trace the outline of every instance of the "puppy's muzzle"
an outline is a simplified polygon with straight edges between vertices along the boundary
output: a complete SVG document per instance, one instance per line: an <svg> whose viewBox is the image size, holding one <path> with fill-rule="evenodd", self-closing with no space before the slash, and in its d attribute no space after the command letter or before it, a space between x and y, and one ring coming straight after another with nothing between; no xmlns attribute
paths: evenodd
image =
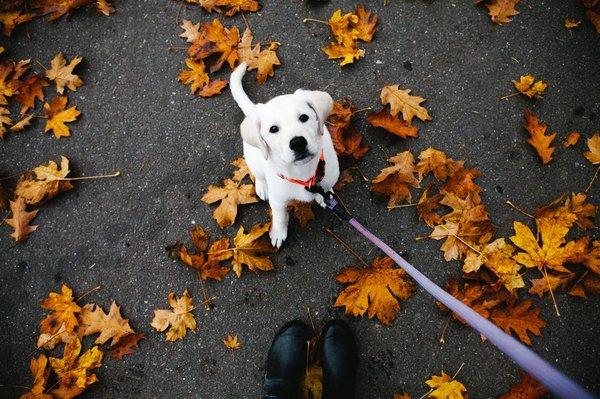
<svg viewBox="0 0 600 399"><path fill-rule="evenodd" d="M303 160L311 155L308 149L308 142L304 137L300 136L295 136L290 140L289 147L293 152L295 157L295 161Z"/></svg>

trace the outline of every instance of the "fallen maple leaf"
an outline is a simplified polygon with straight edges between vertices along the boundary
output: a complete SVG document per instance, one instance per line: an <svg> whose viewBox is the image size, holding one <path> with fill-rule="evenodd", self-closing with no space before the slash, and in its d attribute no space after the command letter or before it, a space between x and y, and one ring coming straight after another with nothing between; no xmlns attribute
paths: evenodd
<svg viewBox="0 0 600 399"><path fill-rule="evenodd" d="M521 370L519 371L520 377L520 382L515 384L510 387L509 391L499 396L497 399L538 399L544 396L548 393L548 390L530 375Z"/></svg>
<svg viewBox="0 0 600 399"><path fill-rule="evenodd" d="M276 249L272 246L266 233L269 231L270 223L259 225L254 225L246 235L244 232L244 228L242 225L233 239L234 243L232 265L234 271L239 278L241 276L242 266L246 265L251 272L256 270L265 271L273 270L274 266L268 255L276 252Z"/></svg>
<svg viewBox="0 0 600 399"><path fill-rule="evenodd" d="M520 14L515 8L516 4L521 0L492 0L491 2L484 4L486 8L488 8L489 15L491 18L492 22L499 24L504 24L508 23L512 21L510 17Z"/></svg>
<svg viewBox="0 0 600 399"><path fill-rule="evenodd" d="M377 113L371 113L367 117L372 126L382 128L391 133L399 137L404 138L410 137L414 138L418 137L418 129L400 118L391 116L385 108Z"/></svg>
<svg viewBox="0 0 600 399"><path fill-rule="evenodd" d="M4 136L7 130L6 126L10 126L12 123L12 121L10 117L10 111L4 107L0 107L0 138L4 138Z"/></svg>
<svg viewBox="0 0 600 399"><path fill-rule="evenodd" d="M463 384L443 372L440 376L434 375L431 378L425 382L432 390L427 397L439 399L462 399L467 397L462 393L467 391Z"/></svg>
<svg viewBox="0 0 600 399"><path fill-rule="evenodd" d="M267 78L274 76L274 66L281 65L281 63L277 56L276 51L280 44L276 42L271 42L266 49L261 50L261 45L257 43L254 47L252 46L253 34L251 30L247 28L244 33L240 42L237 47L237 51L240 62L246 62L248 65L248 71L257 70L256 79L258 85L264 84Z"/></svg>
<svg viewBox="0 0 600 399"><path fill-rule="evenodd" d="M197 331L196 322L194 316L191 312L195 307L187 290L185 290L181 297L177 298L173 292L170 292L167 297L172 310L159 309L154 311L155 315L150 325L160 332L164 331L170 326L166 334L166 340L171 342L184 338L188 330Z"/></svg>
<svg viewBox="0 0 600 399"><path fill-rule="evenodd" d="M49 20L55 20L63 16L68 16L77 9L90 5L95 4L97 0L37 0L32 3L32 8L40 10L40 15L49 15Z"/></svg>
<svg viewBox="0 0 600 399"><path fill-rule="evenodd" d="M39 304L44 309L50 310L53 312L41 321L40 328L41 333L47 333L54 334L60 330L64 324L65 331L69 332L73 332L75 328L79 325L77 314L81 311L81 307L73 300L72 289L65 284L62 284L60 293L50 292L48 297Z"/></svg>
<svg viewBox="0 0 600 399"><path fill-rule="evenodd" d="M352 63L356 60L363 58L365 54L364 49L359 49L355 42L347 46L343 44L337 43L331 43L322 49L324 53L328 56L328 59L342 59L339 65L342 66Z"/></svg>
<svg viewBox="0 0 600 399"><path fill-rule="evenodd" d="M565 139L563 143L564 148L570 147L576 145L579 140L581 136L581 134L577 131L571 131Z"/></svg>
<svg viewBox="0 0 600 399"><path fill-rule="evenodd" d="M0 24L2 24L2 32L4 36L10 37L14 29L19 25L27 22L33 19L34 14L26 13L25 14L18 10L14 11L9 11L0 13Z"/></svg>
<svg viewBox="0 0 600 399"><path fill-rule="evenodd" d="M547 129L547 125L540 123L538 118L529 110L526 110L525 115L525 120L524 129L531 135L526 141L535 148L543 164L546 164L552 160L552 155L555 149L556 148L550 146L556 136L556 132L549 135L544 135Z"/></svg>
<svg viewBox="0 0 600 399"><path fill-rule="evenodd" d="M13 227L14 231L11 235L17 242L22 242L26 240L30 234L36 230L38 226L37 225L33 226L29 224L32 219L36 217L38 210L36 210L29 212L26 211L26 205L24 199L19 196L16 201L10 201L10 206L12 213L12 218L5 218L4 222L10 226Z"/></svg>
<svg viewBox="0 0 600 399"><path fill-rule="evenodd" d="M108 2L108 0L96 0L96 8L98 12L106 16L108 16L113 13L115 12L115 8L113 7L111 3Z"/></svg>
<svg viewBox="0 0 600 399"><path fill-rule="evenodd" d="M204 203L211 204L221 200L219 205L214 211L213 216L220 228L224 228L233 224L236 218L238 205L254 203L258 202L258 198L255 195L254 186L250 184L243 184L230 179L224 179L222 188L211 184L208 188L208 190L201 199Z"/></svg>
<svg viewBox="0 0 600 399"><path fill-rule="evenodd" d="M63 96L54 96L50 103L45 103L44 108L46 112L47 121L45 127L44 132L52 131L55 138L67 137L71 135L69 128L64 123L75 121L81 113L75 106L65 109L68 101L67 97Z"/></svg>
<svg viewBox="0 0 600 399"><path fill-rule="evenodd" d="M192 43L197 40L200 36L200 23L194 24L189 20L184 19L180 27L185 31L178 36L185 38L188 43Z"/></svg>
<svg viewBox="0 0 600 399"><path fill-rule="evenodd" d="M330 133L334 147L338 156L348 156L357 159L362 158L369 150L369 146L362 143L363 135L357 131L354 127L350 127L352 118L355 114L355 107L349 98L344 98L343 103L334 101L333 109L326 122L326 124Z"/></svg>
<svg viewBox="0 0 600 399"><path fill-rule="evenodd" d="M371 42L372 39L376 31L378 21L378 17L371 12L366 11L364 4L359 4L355 12L358 18L354 24L354 29L359 32L356 35L357 39L361 40L365 42Z"/></svg>
<svg viewBox="0 0 600 399"><path fill-rule="evenodd" d="M128 335L134 332L129 325L128 319L123 319L120 313L120 307L113 301L107 315L100 306L93 304L86 304L81 310L79 314L79 323L78 334L81 337L97 333L101 333L93 343L102 344L112 338L111 346L115 345L121 337Z"/></svg>
<svg viewBox="0 0 600 399"><path fill-rule="evenodd" d="M576 224L583 229L591 229L595 227L593 223L597 213L598 209L596 205L586 202L587 198L587 193L572 193L570 198L567 198L564 205L569 209L569 211L577 216Z"/></svg>
<svg viewBox="0 0 600 399"><path fill-rule="evenodd" d="M390 85L388 86L384 86L381 92L380 99L383 105L390 104L390 114L395 117L401 112L404 120L411 125L413 117L416 117L423 121L430 120L432 119L427 110L419 104L427 100L425 98L417 96L410 95L411 89L399 89L399 85Z"/></svg>
<svg viewBox="0 0 600 399"><path fill-rule="evenodd" d="M227 16L231 16L238 12L255 12L260 10L260 3L256 0L198 0L194 1L198 3L208 12L217 11L215 12L223 13Z"/></svg>
<svg viewBox="0 0 600 399"><path fill-rule="evenodd" d="M80 394L90 385L98 381L97 375L89 372L90 369L100 368L102 364L103 353L97 345L89 349L80 355L81 349L81 343L78 339L70 343L65 345L63 357L59 358L50 357L49 360L53 370L56 374L58 378L58 387L50 391L55 397L64 398L71 398Z"/></svg>
<svg viewBox="0 0 600 399"><path fill-rule="evenodd" d="M44 94L43 89L48 86L47 80L36 74L34 74L27 77L25 81L14 85L16 93L15 98L14 96L16 102L21 105L20 114L22 115L35 105L35 100L44 101Z"/></svg>
<svg viewBox="0 0 600 399"><path fill-rule="evenodd" d="M193 246L195 247L197 251L203 251L207 250L210 236L209 233L199 226L194 226L190 233Z"/></svg>
<svg viewBox="0 0 600 399"><path fill-rule="evenodd" d="M138 345L141 340L147 337L142 333L131 333L120 338L116 345L110 350L109 354L111 358L117 359L121 359L127 355L133 354Z"/></svg>
<svg viewBox="0 0 600 399"><path fill-rule="evenodd" d="M519 81L513 80L512 82L515 88L522 94L530 98L540 98L543 96L546 89L548 85L541 80L535 81L534 76L528 74L520 76Z"/></svg>
<svg viewBox="0 0 600 399"><path fill-rule="evenodd" d="M203 23L200 27L200 35L192 44L188 50L188 56L196 61L204 60L213 55L207 64L210 72L214 72L220 69L224 62L228 63L229 67L233 69L238 58L236 49L239 41L239 31L237 27L233 27L230 29L225 28L218 19L214 19L211 23Z"/></svg>
<svg viewBox="0 0 600 399"><path fill-rule="evenodd" d="M45 393L45 387L50 373L50 369L48 365L48 360L45 354L42 353L38 358L31 358L30 365L30 370L33 377L33 382L31 388L24 394L20 396L20 399L53 399L52 394Z"/></svg>
<svg viewBox="0 0 600 399"><path fill-rule="evenodd" d="M554 292L560 287L568 284L576 277L576 273L565 273L558 275L547 273L544 277L536 279L530 279L532 285L528 292L532 295L537 295L540 297L551 290Z"/></svg>
<svg viewBox="0 0 600 399"><path fill-rule="evenodd" d="M340 176L338 180L338 181L334 187L334 190L338 190L337 191L341 190L347 185L353 182L354 180L353 176L350 170L351 169L344 169L340 172Z"/></svg>
<svg viewBox="0 0 600 399"><path fill-rule="evenodd" d="M62 342L66 344L78 339L77 335L73 332L67 332L64 322L56 333L42 333L38 338L37 344L37 348L52 349Z"/></svg>
<svg viewBox="0 0 600 399"><path fill-rule="evenodd" d="M65 157L61 155L61 162L60 169L54 161L49 161L47 165L41 165L34 168L33 171L35 178L29 174L22 176L19 180L15 189L15 195L24 200L26 204L37 204L45 199L50 200L60 193L75 188L68 180L64 180L69 173L69 160Z"/></svg>
<svg viewBox="0 0 600 399"><path fill-rule="evenodd" d="M434 177L441 182L445 182L447 178L457 172L461 167L462 169L464 163L461 161L454 161L446 156L444 152L431 147L421 152L419 155L419 161L416 166L416 170L419 176L419 180L422 180L425 175L431 172L433 172Z"/></svg>
<svg viewBox="0 0 600 399"><path fill-rule="evenodd" d="M0 105L8 105L7 97L11 97L15 94L13 88L12 82L7 78L13 73L14 69L14 65L9 62L5 62L0 65Z"/></svg>
<svg viewBox="0 0 600 399"><path fill-rule="evenodd" d="M585 14L587 18L592 24L595 28L598 33L600 33L600 12L597 12L591 9L587 9Z"/></svg>
<svg viewBox="0 0 600 399"><path fill-rule="evenodd" d="M414 176L415 171L414 158L410 151L405 151L387 159L393 165L382 169L379 175L372 180L373 185L371 186L370 191L383 196L388 197L388 207L393 207L404 200L410 203L412 198L409 186L419 187L419 182Z"/></svg>
<svg viewBox="0 0 600 399"><path fill-rule="evenodd" d="M82 61L82 57L74 57L68 65L63 52L59 52L51 61L51 68L46 70L46 77L50 80L55 82L57 94L63 94L65 87L75 92L83 83L79 76L73 74L74 68Z"/></svg>
<svg viewBox="0 0 600 399"><path fill-rule="evenodd" d="M588 138L587 143L589 151L584 152L584 156L594 165L600 165L600 133L595 133L592 137Z"/></svg>
<svg viewBox="0 0 600 399"><path fill-rule="evenodd" d="M231 162L231 163L236 169L233 175L232 174L232 179L238 182L243 180L247 175L254 182L254 177L251 172L243 157L240 157Z"/></svg>
<svg viewBox="0 0 600 399"><path fill-rule="evenodd" d="M228 85L228 81L220 79L211 81L206 85L202 87L198 94L202 97L210 97L221 93L223 89Z"/></svg>
<svg viewBox="0 0 600 399"><path fill-rule="evenodd" d="M241 343L239 340L237 335L229 335L224 339L222 340L225 347L226 348L232 350L236 350L240 348L241 347Z"/></svg>
<svg viewBox="0 0 600 399"><path fill-rule="evenodd" d="M314 220L315 216L312 207L313 202L305 202L296 200L292 200L288 205L288 211L290 215L296 218L302 228L306 227L306 226L310 220Z"/></svg>
<svg viewBox="0 0 600 399"><path fill-rule="evenodd" d="M185 62L189 70L181 70L178 76L178 81L184 84L189 84L192 94L194 94L205 86L209 83L209 77L205 70L205 66L203 61L201 60L198 62L188 57Z"/></svg>
<svg viewBox="0 0 600 399"><path fill-rule="evenodd" d="M500 327L507 333L510 334L511 330L515 332L518 338L527 345L531 345L531 341L528 332L530 332L538 337L541 336L541 329L548 325L539 315L541 309L537 308L529 309L533 301L526 300L515 306L510 306L505 309L499 310L495 310L490 317L493 322Z"/></svg>
<svg viewBox="0 0 600 399"><path fill-rule="evenodd" d="M414 291L414 285L408 279L405 271L400 268L394 268L394 261L388 257L374 259L371 267L351 267L345 268L336 276L336 280L343 284L349 284L337 297L334 307L344 307L346 313L355 316L362 316L367 314L369 318L377 317L380 322L385 325L391 324L400 308L399 301L408 299Z"/></svg>
<svg viewBox="0 0 600 399"><path fill-rule="evenodd" d="M442 218L436 211L441 208L440 202L443 197L443 194L438 193L431 197L428 196L430 190L432 186L431 184L424 189L422 194L417 204L417 213L420 219L424 221L429 227L434 228L434 226L443 222Z"/></svg>

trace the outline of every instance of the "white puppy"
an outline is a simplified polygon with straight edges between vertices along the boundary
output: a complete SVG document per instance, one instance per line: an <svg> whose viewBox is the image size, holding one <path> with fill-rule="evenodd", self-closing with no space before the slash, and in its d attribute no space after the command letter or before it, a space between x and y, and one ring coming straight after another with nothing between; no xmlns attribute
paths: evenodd
<svg viewBox="0 0 600 399"><path fill-rule="evenodd" d="M310 193L306 188L317 184L327 191L332 189L339 177L339 165L329 132L324 124L332 109L333 101L330 95L321 91L298 90L291 94L278 96L264 104L260 103L254 104L243 90L242 81L247 65L243 63L233 71L230 80L230 85L233 97L246 116L240 126L246 163L255 178L256 193L262 200L268 200L272 211L271 241L274 246L280 247L287 236L288 218L287 206L292 199L307 202L316 200L323 206L322 195Z"/></svg>

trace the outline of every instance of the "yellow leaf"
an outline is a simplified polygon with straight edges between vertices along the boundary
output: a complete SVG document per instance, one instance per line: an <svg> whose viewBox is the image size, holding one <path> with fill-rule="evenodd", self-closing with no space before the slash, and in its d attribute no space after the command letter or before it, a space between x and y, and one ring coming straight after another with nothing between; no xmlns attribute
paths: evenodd
<svg viewBox="0 0 600 399"><path fill-rule="evenodd" d="M60 169L54 161L49 161L48 165L41 165L34 168L35 179L30 175L25 175L19 180L15 189L15 194L19 197L24 199L26 204L37 204L45 199L50 200L60 193L75 188L70 182L62 179L66 178L69 173L69 160L65 157L61 155L61 162Z"/></svg>
<svg viewBox="0 0 600 399"><path fill-rule="evenodd" d="M535 81L535 78L531 75L526 75L520 76L519 81L513 80L512 82L515 88L521 93L525 95L530 98L540 98L543 96L546 89L548 85L541 80Z"/></svg>
<svg viewBox="0 0 600 399"><path fill-rule="evenodd" d="M100 334L93 343L99 344L103 344L107 341L112 338L111 346L115 345L121 337L125 336L134 332L131 328L127 319L123 319L120 313L120 307L113 301L107 315L100 306L93 304L86 304L79 314L79 324L78 333L80 337L94 334L99 332Z"/></svg>
<svg viewBox="0 0 600 399"><path fill-rule="evenodd" d="M239 340L237 335L229 335L224 339L222 340L225 347L225 348L233 350L237 350L241 347L241 343Z"/></svg>
<svg viewBox="0 0 600 399"><path fill-rule="evenodd" d="M596 165L600 165L600 131L591 137L587 141L587 145L590 151L585 152L584 155L592 164Z"/></svg>
<svg viewBox="0 0 600 399"><path fill-rule="evenodd" d="M97 375L89 372L90 369L99 368L102 364L103 353L97 345L80 355L81 347L81 343L78 339L65 345L63 357L59 358L50 357L50 363L59 380L59 386L50 392L55 396L61 398L68 398L76 396L83 392L88 386L98 381Z"/></svg>
<svg viewBox="0 0 600 399"><path fill-rule="evenodd" d="M339 66L343 66L354 62L354 61L364 57L365 53L364 50L358 48L356 44L353 43L347 46L343 44L337 43L332 43L322 49L329 59L342 59Z"/></svg>
<svg viewBox="0 0 600 399"><path fill-rule="evenodd" d="M166 334L166 340L172 342L185 337L188 329L195 331L197 328L194 316L191 312L194 308L192 300L186 289L181 297L177 298L173 292L169 293L167 298L172 310L166 310L162 309L154 311L155 315L150 325L160 332L164 331L170 326Z"/></svg>
<svg viewBox="0 0 600 399"><path fill-rule="evenodd" d="M375 193L389 198L388 203L388 207L393 207L403 200L411 201L412 197L409 187L419 187L419 183L414 175L415 171L414 158L411 152L407 150L388 159L392 166L382 169L379 175L372 180L373 184L370 190Z"/></svg>
<svg viewBox="0 0 600 399"><path fill-rule="evenodd" d="M505 24L511 22L510 18L520 13L515 9L515 5L521 0L493 0L490 2L484 4L488 9L492 22L499 24Z"/></svg>
<svg viewBox="0 0 600 399"><path fill-rule="evenodd" d="M377 317L382 324L389 325L395 318L400 306L398 301L408 299L414 291L414 285L408 279L405 271L400 268L394 268L394 262L390 257L375 259L369 268L348 267L342 270L336 277L337 281L344 284L350 284L338 295L334 307L344 307L346 313L355 316L362 316L367 314L369 318Z"/></svg>
<svg viewBox="0 0 600 399"><path fill-rule="evenodd" d="M258 198L255 195L254 186L251 184L243 184L230 179L224 179L222 188L211 184L208 188L208 190L201 199L204 203L211 204L220 201L219 205L214 211L213 216L220 228L224 228L233 224L236 218L238 205L254 203L258 202Z"/></svg>
<svg viewBox="0 0 600 399"><path fill-rule="evenodd" d="M75 106L66 109L67 97L63 96L59 97L54 97L50 103L45 103L44 106L46 113L47 120L44 132L52 131L55 137L56 138L67 137L71 135L69 128L64 123L75 121L81 113Z"/></svg>
<svg viewBox="0 0 600 399"><path fill-rule="evenodd" d="M233 257L232 262L233 269L237 276L241 277L242 267L245 264L251 272L256 270L265 271L273 270L274 266L268 255L276 252L276 249L272 246L266 233L269 231L270 223L261 225L254 225L246 235L244 232L244 226L240 227L234 239Z"/></svg>
<svg viewBox="0 0 600 399"><path fill-rule="evenodd" d="M45 393L45 386L49 376L50 370L48 366L48 360L45 354L41 354L38 358L31 358L30 365L30 371L34 378L32 386L28 392L20 396L20 399L53 399L52 395Z"/></svg>
<svg viewBox="0 0 600 399"><path fill-rule="evenodd" d="M72 291L66 284L62 284L60 293L51 292L48 297L39 304L44 309L52 310L52 313L40 322L40 331L43 333L49 333L53 334L60 330L64 323L64 329L68 332L73 332L75 328L79 325L77 314L81 311L81 307L74 302Z"/></svg>
<svg viewBox="0 0 600 399"><path fill-rule="evenodd" d="M438 399L462 399L466 397L463 393L466 389L463 384L458 381L453 379L448 375L442 371L440 376L433 375L426 383L433 390L427 397Z"/></svg>
<svg viewBox="0 0 600 399"><path fill-rule="evenodd" d="M427 110L419 104L427 100L425 98L417 96L410 95L411 89L399 89L399 85L390 85L388 86L384 86L381 92L380 99L383 105L390 104L390 113L392 116L396 116L401 112L405 121L411 125L413 117L416 117L423 121L430 120L432 119Z"/></svg>
<svg viewBox="0 0 600 399"><path fill-rule="evenodd" d="M564 21L564 27L568 29L573 29L579 27L581 24L581 20L577 20L573 18L566 18Z"/></svg>
<svg viewBox="0 0 600 399"><path fill-rule="evenodd" d="M196 94L196 92L206 85L207 85L209 81L209 77L205 70L205 66L203 61L197 62L190 58L187 58L185 62L189 70L181 70L178 76L178 81L184 84L189 84L192 94Z"/></svg>

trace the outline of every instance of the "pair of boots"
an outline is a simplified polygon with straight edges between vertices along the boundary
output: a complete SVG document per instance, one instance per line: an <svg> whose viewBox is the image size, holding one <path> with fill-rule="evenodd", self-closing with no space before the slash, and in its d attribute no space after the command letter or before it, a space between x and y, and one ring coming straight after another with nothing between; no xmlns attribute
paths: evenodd
<svg viewBox="0 0 600 399"><path fill-rule="evenodd" d="M306 324L297 320L285 324L276 335L269 350L266 367L266 374L263 386L263 399L295 399L299 389L299 383L306 372L308 343L312 335L310 330ZM356 344L353 334L348 325L341 320L336 319L327 323L322 330L321 360L323 372L323 394L322 399L354 399L356 369L358 360Z"/></svg>

